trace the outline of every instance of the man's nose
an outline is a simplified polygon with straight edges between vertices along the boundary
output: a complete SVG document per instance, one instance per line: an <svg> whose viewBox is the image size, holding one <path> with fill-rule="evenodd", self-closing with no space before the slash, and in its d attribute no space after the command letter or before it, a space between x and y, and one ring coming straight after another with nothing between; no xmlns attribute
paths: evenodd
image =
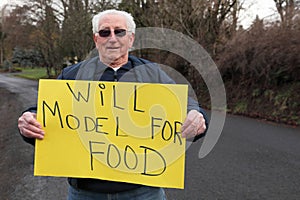
<svg viewBox="0 0 300 200"><path fill-rule="evenodd" d="M117 36L116 35L114 32L114 30L111 30L111 35L110 33L109 40L112 41L116 41L117 40Z"/></svg>

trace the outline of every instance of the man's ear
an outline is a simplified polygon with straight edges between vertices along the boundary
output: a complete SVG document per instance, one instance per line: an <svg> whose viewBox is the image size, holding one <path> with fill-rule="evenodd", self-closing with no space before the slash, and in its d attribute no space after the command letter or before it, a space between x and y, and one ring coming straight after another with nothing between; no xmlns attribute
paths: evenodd
<svg viewBox="0 0 300 200"><path fill-rule="evenodd" d="M93 39L96 47L97 49L97 35L95 34L93 34Z"/></svg>
<svg viewBox="0 0 300 200"><path fill-rule="evenodd" d="M135 37L135 35L133 32L130 37L129 43L130 41L129 47L131 48L133 45Z"/></svg>

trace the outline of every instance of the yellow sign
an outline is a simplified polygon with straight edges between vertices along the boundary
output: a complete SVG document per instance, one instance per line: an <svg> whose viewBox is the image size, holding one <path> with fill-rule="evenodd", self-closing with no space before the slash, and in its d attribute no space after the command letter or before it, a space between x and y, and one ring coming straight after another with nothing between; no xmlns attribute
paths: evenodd
<svg viewBox="0 0 300 200"><path fill-rule="evenodd" d="M163 187L184 188L185 144L185 139L181 138L180 129L186 115L187 101L187 86L183 85L136 83L59 80L40 80L39 85L38 106L37 119L42 125L46 133L44 139L36 141L35 163L34 174L40 176L53 176L91 178Z"/></svg>

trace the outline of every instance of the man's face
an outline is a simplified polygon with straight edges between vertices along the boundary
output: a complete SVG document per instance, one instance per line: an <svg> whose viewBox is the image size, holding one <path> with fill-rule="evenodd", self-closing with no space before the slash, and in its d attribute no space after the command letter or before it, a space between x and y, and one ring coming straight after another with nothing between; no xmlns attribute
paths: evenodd
<svg viewBox="0 0 300 200"><path fill-rule="evenodd" d="M99 53L100 59L104 63L109 65L109 64L117 62L121 62L125 59L127 62L128 52L129 48L133 46L132 45L134 40L134 34L128 32L125 18L122 16L116 15L110 14L112 15L107 15L102 18L99 22L99 26L98 31L103 31L104 33L102 36L98 33L94 34L94 41ZM118 35L114 34L126 29L126 34L122 36L122 34ZM108 34L110 30L110 34Z"/></svg>

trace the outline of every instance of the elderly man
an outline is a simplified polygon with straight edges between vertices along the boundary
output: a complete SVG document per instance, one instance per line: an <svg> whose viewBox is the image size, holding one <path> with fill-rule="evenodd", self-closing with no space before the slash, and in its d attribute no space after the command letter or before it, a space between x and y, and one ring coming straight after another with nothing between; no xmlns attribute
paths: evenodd
<svg viewBox="0 0 300 200"><path fill-rule="evenodd" d="M96 15L93 19L93 25L94 41L99 53L99 56L68 67L63 70L58 79L73 79L105 81L149 82L156 83L174 83L174 81L163 72L157 65L146 60L129 55L129 49L133 45L135 33L135 23L131 15L127 12L115 10L107 10ZM70 185L68 199L72 200L113 199L130 199L155 200L166 199L164 191L162 188L151 187L135 184L126 183L84 178L69 178L68 180ZM200 108L196 102L189 98L188 103L188 114L182 126L181 131L182 136L196 140L203 136L206 130L207 122L204 111ZM40 123L36 119L36 106L24 112L18 121L18 126L21 134L24 140L34 145L36 139L43 139L45 134Z"/></svg>

